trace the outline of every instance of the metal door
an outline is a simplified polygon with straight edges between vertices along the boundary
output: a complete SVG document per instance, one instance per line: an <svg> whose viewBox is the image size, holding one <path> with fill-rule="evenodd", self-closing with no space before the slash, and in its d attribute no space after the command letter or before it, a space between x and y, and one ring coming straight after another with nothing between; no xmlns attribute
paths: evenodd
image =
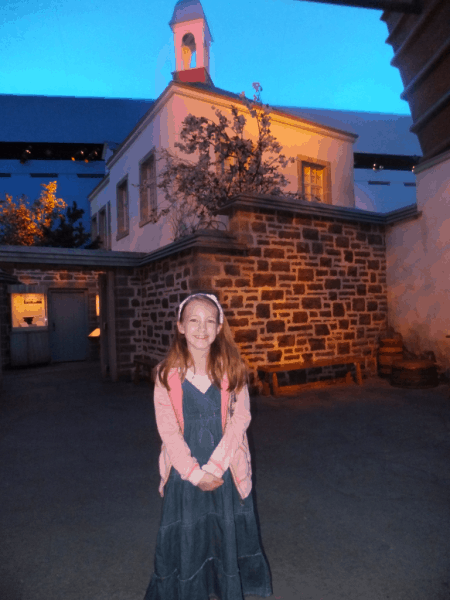
<svg viewBox="0 0 450 600"><path fill-rule="evenodd" d="M51 358L53 362L61 362L86 360L88 356L88 332L87 295L85 291L51 291L50 298L49 314Z"/></svg>

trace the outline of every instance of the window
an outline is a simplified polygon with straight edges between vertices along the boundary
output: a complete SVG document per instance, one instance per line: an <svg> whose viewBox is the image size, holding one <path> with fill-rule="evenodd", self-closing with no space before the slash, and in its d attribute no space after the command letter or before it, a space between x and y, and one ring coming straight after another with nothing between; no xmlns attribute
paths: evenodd
<svg viewBox="0 0 450 600"><path fill-rule="evenodd" d="M236 164L236 158L233 156L229 156L222 160L220 160L220 154L216 152L215 154L216 174L219 176L230 170L231 166Z"/></svg>
<svg viewBox="0 0 450 600"><path fill-rule="evenodd" d="M98 234L100 238L101 242L101 249L108 249L108 233L106 215L106 206L99 211L98 216Z"/></svg>
<svg viewBox="0 0 450 600"><path fill-rule="evenodd" d="M97 215L94 215L91 219L91 239L93 242L96 238L98 234L97 219Z"/></svg>
<svg viewBox="0 0 450 600"><path fill-rule="evenodd" d="M324 194L324 186L323 167L318 166L313 164L303 163L302 167L303 171L303 193L308 201L316 201L323 202Z"/></svg>
<svg viewBox="0 0 450 600"><path fill-rule="evenodd" d="M156 162L154 152L140 164L140 225L146 224L149 220L151 210L157 209Z"/></svg>
<svg viewBox="0 0 450 600"><path fill-rule="evenodd" d="M111 251L111 204L109 201L106 206L107 206L107 229L108 233L107 240L107 249Z"/></svg>
<svg viewBox="0 0 450 600"><path fill-rule="evenodd" d="M46 295L43 293L11 293L12 317L12 328L23 327L48 327L47 314Z"/></svg>
<svg viewBox="0 0 450 600"><path fill-rule="evenodd" d="M298 184L299 192L304 195L305 200L310 201L321 202L327 204L332 204L331 193L331 166L329 162L314 158L298 155Z"/></svg>
<svg viewBox="0 0 450 600"><path fill-rule="evenodd" d="M117 224L118 222L117 231L117 239L120 239L125 236L128 235L129 231L128 192L128 178L123 179L117 186Z"/></svg>

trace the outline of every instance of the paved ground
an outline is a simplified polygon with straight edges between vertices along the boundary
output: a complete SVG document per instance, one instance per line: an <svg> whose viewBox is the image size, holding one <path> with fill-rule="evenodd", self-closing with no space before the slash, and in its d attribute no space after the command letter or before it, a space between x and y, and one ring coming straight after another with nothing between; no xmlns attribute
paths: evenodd
<svg viewBox="0 0 450 600"><path fill-rule="evenodd" d="M362 385L305 392L290 400L252 398L252 423L248 431L254 466L254 488L264 548L271 567L275 600L449 600L450 594L450 402L447 384L430 390L409 391L391 387L387 381L373 377ZM0 396L0 479L2 488L0 518L0 600L142 600L153 568L153 556L162 503L157 491L159 480L157 459L160 447L148 385L102 382L97 364L72 363L5 373Z"/></svg>

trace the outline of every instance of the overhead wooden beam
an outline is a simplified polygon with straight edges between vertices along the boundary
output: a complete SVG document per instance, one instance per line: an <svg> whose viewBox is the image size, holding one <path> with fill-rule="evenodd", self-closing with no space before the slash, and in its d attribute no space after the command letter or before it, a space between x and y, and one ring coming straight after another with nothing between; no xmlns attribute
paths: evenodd
<svg viewBox="0 0 450 600"><path fill-rule="evenodd" d="M422 10L422 4L421 0L307 0L310 1L325 3L335 5L349 6L374 9L378 10L407 13L420 14ZM306 0L297 0L301 2Z"/></svg>

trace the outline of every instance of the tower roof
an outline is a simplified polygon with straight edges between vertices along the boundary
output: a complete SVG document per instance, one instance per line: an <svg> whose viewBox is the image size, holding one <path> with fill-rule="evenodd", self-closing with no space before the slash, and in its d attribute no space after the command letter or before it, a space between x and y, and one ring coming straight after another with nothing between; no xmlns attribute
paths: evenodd
<svg viewBox="0 0 450 600"><path fill-rule="evenodd" d="M171 28L176 24L201 18L205 20L208 30L209 28L206 17L201 4L199 0L179 0L175 5L173 14L169 24Z"/></svg>

